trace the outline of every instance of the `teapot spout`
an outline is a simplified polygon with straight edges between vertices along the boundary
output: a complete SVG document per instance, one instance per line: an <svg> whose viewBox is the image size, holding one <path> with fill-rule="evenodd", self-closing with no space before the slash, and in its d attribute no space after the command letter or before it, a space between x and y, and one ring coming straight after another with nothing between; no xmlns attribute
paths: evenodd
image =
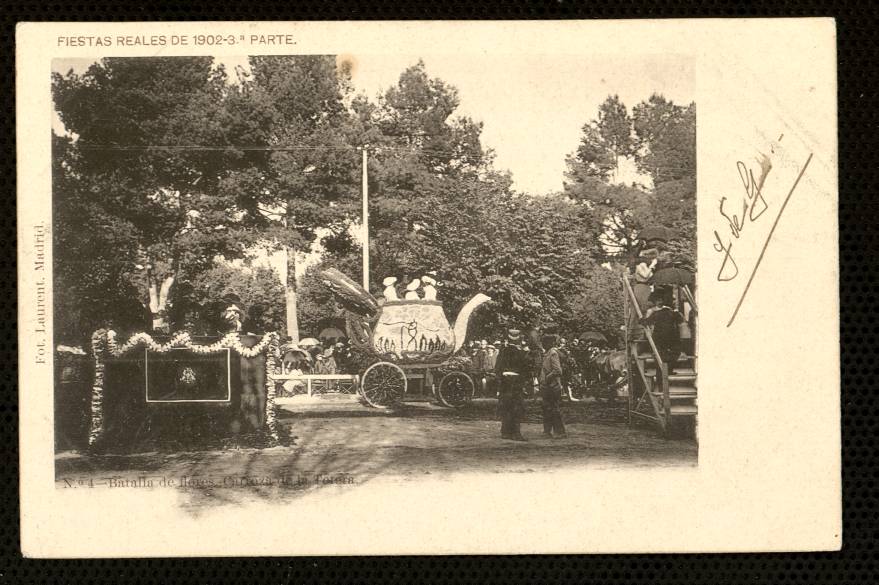
<svg viewBox="0 0 879 585"><path fill-rule="evenodd" d="M454 328L454 351L457 352L463 345L465 341L469 321L474 310L486 302L492 299L488 296L481 293L476 295L462 307L455 321Z"/></svg>

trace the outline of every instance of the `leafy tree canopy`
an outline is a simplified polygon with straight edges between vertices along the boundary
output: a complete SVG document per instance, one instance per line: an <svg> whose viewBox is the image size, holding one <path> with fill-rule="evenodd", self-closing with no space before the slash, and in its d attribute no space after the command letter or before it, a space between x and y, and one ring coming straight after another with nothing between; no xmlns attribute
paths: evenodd
<svg viewBox="0 0 879 585"><path fill-rule="evenodd" d="M694 103L684 106L677 105L658 94L653 94L648 100L637 105L633 110L633 126L637 139L636 161L640 170L652 176L654 185L696 177L696 107Z"/></svg>
<svg viewBox="0 0 879 585"><path fill-rule="evenodd" d="M252 332L281 331L284 323L284 287L276 271L266 266L250 266L246 264L219 263L191 280L181 283L171 309L174 328L209 334L214 334L225 329L221 317L224 308L223 297L231 293L239 296L245 315L244 326Z"/></svg>
<svg viewBox="0 0 879 585"><path fill-rule="evenodd" d="M493 167L493 153L481 143L482 124L458 113L460 98L455 87L429 75L422 61L403 71L397 83L375 99L353 94L349 68L332 56L252 56L248 72L239 72L240 83L229 84L224 70L208 58L104 59L81 74L53 75L53 94L59 115L70 135L53 138L56 284L61 330L73 334L113 319L132 328L152 317L154 327L169 313L173 324L199 319L210 329L211 301L233 291L260 314L251 316L263 329L283 327L285 289L272 271L227 264L245 258L255 245L305 252L321 237L325 252L318 266L307 272L300 289L300 310L305 326L340 313L314 279L315 270L331 265L356 278L360 269L360 248L352 234L360 219L361 147L369 152L371 290L379 293L383 276L394 275L403 281L437 270L441 297L451 318L471 295L485 291L494 301L475 315L473 324L482 335L500 327L563 323L575 333L585 325L609 333L599 322L621 320L611 294L613 273L598 265L608 260L623 261L637 249L639 229L658 224L676 229L683 237L673 245L679 258L695 261L695 105L678 106L656 94L629 111L617 96L609 96L583 130L581 144L570 156L564 193L530 196L514 192L510 175ZM624 158L652 178L652 187L626 186L616 180Z"/></svg>
<svg viewBox="0 0 879 585"><path fill-rule="evenodd" d="M613 346L620 340L620 327L624 320L623 298L619 275L625 270L624 266L615 265L607 266L593 265L590 269L584 272L576 292L569 301L571 310L561 322L562 326L573 335L581 335L588 331L596 331L603 334Z"/></svg>
<svg viewBox="0 0 879 585"><path fill-rule="evenodd" d="M631 261L642 244L638 237L640 230L649 226L664 226L674 229L680 237L669 245L679 264L695 267L695 105L679 106L655 93L647 100L636 105L631 116L616 96L610 96L600 105L598 117L585 125L579 148L568 157L565 190L568 196L593 210L601 226L598 230L596 256L612 260ZM620 184L614 176L621 157L632 160L640 172L649 176L652 187Z"/></svg>

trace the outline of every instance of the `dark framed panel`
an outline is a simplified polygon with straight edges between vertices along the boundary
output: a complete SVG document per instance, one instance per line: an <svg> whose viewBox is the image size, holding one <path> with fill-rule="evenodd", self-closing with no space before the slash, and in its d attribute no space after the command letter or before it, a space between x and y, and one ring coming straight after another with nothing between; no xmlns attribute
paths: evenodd
<svg viewBox="0 0 879 585"><path fill-rule="evenodd" d="M144 348L144 382L145 398L147 403L170 403L231 402L231 351L228 347L217 353L199 354L184 348L174 348L165 353L156 353Z"/></svg>

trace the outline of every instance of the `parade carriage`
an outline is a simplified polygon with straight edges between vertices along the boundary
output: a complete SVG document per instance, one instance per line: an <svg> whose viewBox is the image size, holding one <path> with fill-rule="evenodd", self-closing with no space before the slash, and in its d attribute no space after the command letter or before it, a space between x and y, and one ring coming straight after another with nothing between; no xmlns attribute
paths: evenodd
<svg viewBox="0 0 879 585"><path fill-rule="evenodd" d="M346 310L346 330L360 369L358 391L368 405L380 408L392 407L402 401L412 380L420 380L425 387L429 387L439 403L449 407L460 407L471 401L475 391L475 383L467 371L470 365L469 357L455 355L465 342L468 324L473 311L491 298L483 294L477 294L462 307L454 323L450 323L428 277L423 298L411 289L402 300L398 298L392 283L387 278L384 298L379 300L339 271L331 269L321 272L321 280Z"/></svg>

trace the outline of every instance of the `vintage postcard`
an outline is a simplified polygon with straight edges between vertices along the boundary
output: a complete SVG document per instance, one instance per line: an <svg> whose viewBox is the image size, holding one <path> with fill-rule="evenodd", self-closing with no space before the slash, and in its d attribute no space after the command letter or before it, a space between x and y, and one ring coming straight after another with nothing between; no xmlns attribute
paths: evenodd
<svg viewBox="0 0 879 585"><path fill-rule="evenodd" d="M841 546L835 23L831 18L558 22L23 23L17 29L18 205L22 552L29 557L781 551L834 550Z"/></svg>

